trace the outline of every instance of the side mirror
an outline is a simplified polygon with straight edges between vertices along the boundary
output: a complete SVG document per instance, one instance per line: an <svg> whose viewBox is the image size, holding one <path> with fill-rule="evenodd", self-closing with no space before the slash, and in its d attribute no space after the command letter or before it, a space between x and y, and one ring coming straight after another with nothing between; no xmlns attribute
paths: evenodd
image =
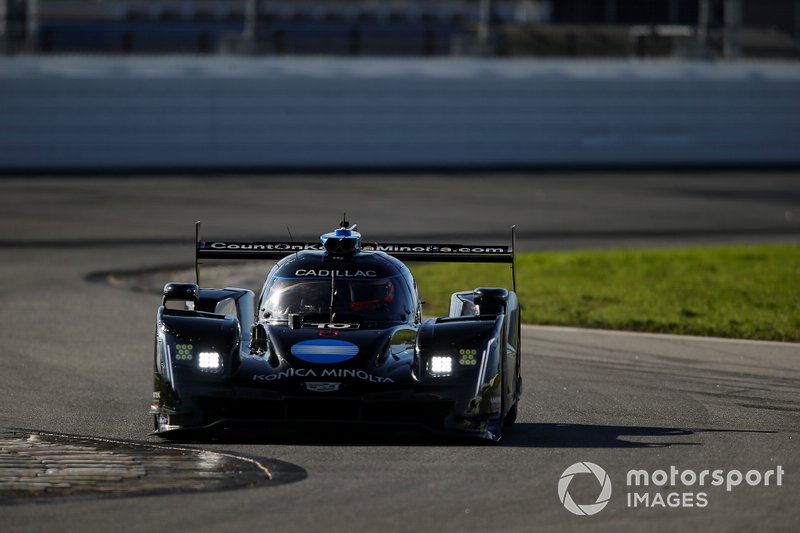
<svg viewBox="0 0 800 533"><path fill-rule="evenodd" d="M477 306L479 315L495 315L504 313L506 309L506 305L508 301L509 293L505 288L478 288L474 290L473 304Z"/></svg>
<svg viewBox="0 0 800 533"><path fill-rule="evenodd" d="M199 299L199 288L197 284L191 283L186 283L170 282L165 285L163 292L162 306L168 301L188 301L197 302Z"/></svg>
<svg viewBox="0 0 800 533"><path fill-rule="evenodd" d="M268 347L267 340L267 333L263 324L257 323L251 327L251 339L250 348L252 352L262 353L266 351Z"/></svg>

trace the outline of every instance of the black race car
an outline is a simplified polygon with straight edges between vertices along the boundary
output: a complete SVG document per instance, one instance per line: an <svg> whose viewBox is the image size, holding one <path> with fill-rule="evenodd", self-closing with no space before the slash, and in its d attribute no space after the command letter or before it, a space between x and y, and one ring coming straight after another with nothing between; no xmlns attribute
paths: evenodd
<svg viewBox="0 0 800 533"><path fill-rule="evenodd" d="M508 262L514 271L513 232L511 246L480 246L417 244L363 244L359 234L344 221L339 229L321 236L321 243L200 241L197 227L196 266L203 259L280 259L268 274L258 299L251 290L198 288L199 283L167 283L157 315L152 412L156 435L169 438L203 435L228 427L268 428L285 424L361 424L423 427L436 432L459 433L497 441L515 420L521 393L519 304L515 292L500 288L479 288L452 294L449 316L423 320L416 280L401 259L412 261Z"/></svg>

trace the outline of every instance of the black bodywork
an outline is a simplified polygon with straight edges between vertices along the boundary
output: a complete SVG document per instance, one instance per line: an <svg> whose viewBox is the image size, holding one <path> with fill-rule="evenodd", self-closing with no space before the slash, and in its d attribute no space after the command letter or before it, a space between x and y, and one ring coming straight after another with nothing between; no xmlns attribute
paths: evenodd
<svg viewBox="0 0 800 533"><path fill-rule="evenodd" d="M207 289L192 283L168 283L157 314L152 412L156 435L172 438L230 427L268 428L286 424L353 424L409 426L499 440L505 428L514 423L521 393L519 307L515 292L500 288L481 288L452 294L449 316L422 320L421 306L413 276L401 260L405 245L387 245L389 253L355 245L354 249L337 249L323 238L323 246L305 243L301 249L268 249L276 243L197 243L198 258L282 258L268 274L260 297L245 288ZM466 247L454 245L426 245L425 251L409 250L411 259L488 261L513 260L512 248ZM330 300L311 304L296 294L311 289Z"/></svg>

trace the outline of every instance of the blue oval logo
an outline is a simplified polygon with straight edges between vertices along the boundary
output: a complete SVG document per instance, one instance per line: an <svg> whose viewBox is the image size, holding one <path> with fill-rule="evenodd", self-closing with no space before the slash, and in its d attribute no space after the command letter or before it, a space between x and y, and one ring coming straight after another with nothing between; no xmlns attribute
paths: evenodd
<svg viewBox="0 0 800 533"><path fill-rule="evenodd" d="M291 353L297 358L307 362L323 364L328 364L344 362L353 358L357 355L359 350L358 346L352 343L344 341L327 339L316 339L299 342L295 344L291 347Z"/></svg>

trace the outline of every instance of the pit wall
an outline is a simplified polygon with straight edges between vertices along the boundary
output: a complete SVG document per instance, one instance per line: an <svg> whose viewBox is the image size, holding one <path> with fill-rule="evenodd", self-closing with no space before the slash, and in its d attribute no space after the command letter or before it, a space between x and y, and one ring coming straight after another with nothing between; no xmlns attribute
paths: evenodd
<svg viewBox="0 0 800 533"><path fill-rule="evenodd" d="M787 62L660 62L463 59L168 57L17 57L0 58L0 171L186 169L524 166L735 165L800 164L800 64Z"/></svg>

